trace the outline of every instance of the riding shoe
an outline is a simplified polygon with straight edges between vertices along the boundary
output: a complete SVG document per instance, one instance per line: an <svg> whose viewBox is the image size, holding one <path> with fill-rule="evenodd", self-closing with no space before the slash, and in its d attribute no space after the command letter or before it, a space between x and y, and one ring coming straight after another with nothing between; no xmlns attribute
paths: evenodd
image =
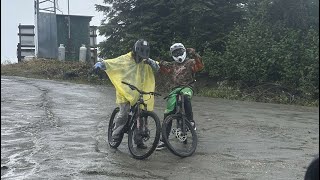
<svg viewBox="0 0 320 180"><path fill-rule="evenodd" d="M114 142L118 142L122 139L120 139L120 135L113 135L112 137L112 141Z"/></svg>
<svg viewBox="0 0 320 180"><path fill-rule="evenodd" d="M161 150L166 148L166 147L165 143L160 140L156 148L157 151Z"/></svg>
<svg viewBox="0 0 320 180"><path fill-rule="evenodd" d="M137 148L142 149L147 149L147 146L145 144L141 143L139 144L137 144Z"/></svg>
<svg viewBox="0 0 320 180"><path fill-rule="evenodd" d="M191 126L194 128L195 131L197 129L194 121L190 121Z"/></svg>

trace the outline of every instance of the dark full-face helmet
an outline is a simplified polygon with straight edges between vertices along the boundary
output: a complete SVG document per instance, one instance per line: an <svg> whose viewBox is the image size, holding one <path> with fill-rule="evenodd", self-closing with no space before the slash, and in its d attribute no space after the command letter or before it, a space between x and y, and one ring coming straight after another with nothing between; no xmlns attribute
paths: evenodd
<svg viewBox="0 0 320 180"><path fill-rule="evenodd" d="M148 59L149 57L150 52L150 48L149 44L146 40L142 39L138 39L140 40L136 41L133 48L134 58L137 63L139 63L144 59Z"/></svg>

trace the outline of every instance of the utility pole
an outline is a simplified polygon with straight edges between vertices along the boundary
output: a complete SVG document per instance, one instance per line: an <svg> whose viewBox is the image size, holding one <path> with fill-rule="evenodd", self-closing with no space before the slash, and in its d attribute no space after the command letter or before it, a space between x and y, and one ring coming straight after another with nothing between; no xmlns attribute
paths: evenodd
<svg viewBox="0 0 320 180"><path fill-rule="evenodd" d="M36 56L38 56L39 50L38 38L39 30L39 13L51 13L55 15L56 15L58 9L62 14L62 11L57 7L56 2L58 0L34 0L35 6L34 4L35 12L35 23L36 29L35 27L36 33L35 32L36 36Z"/></svg>
<svg viewBox="0 0 320 180"><path fill-rule="evenodd" d="M70 11L69 6L69 0L68 1L68 36L70 40L70 12L69 9Z"/></svg>

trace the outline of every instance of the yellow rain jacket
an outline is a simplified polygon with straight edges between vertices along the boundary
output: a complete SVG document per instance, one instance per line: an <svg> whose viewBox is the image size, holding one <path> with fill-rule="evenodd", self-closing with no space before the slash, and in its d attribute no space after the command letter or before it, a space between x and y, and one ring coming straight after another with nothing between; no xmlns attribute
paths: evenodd
<svg viewBox="0 0 320 180"><path fill-rule="evenodd" d="M137 88L146 92L154 92L155 88L155 80L153 71L150 65L146 64L142 62L137 64L134 60L132 53L133 52L129 52L129 53L113 59L107 59L103 61L106 66L105 72L107 73L109 78L115 87L116 89L116 104L130 102L131 106L135 104L139 97L139 93L135 90L131 90L128 86L120 82L123 81L133 85L137 87ZM147 105L147 110L152 111L154 107L154 96L144 95L143 99Z"/></svg>

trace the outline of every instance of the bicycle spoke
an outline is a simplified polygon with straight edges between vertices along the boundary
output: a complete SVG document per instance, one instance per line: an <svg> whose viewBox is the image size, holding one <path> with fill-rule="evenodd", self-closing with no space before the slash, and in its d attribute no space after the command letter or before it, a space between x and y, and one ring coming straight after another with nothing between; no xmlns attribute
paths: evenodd
<svg viewBox="0 0 320 180"><path fill-rule="evenodd" d="M175 154L182 157L189 156L195 151L197 143L197 138L196 133L191 127L190 123L186 122L185 126L185 130L182 129L182 118L178 116L171 116L167 117L163 126L163 138L168 146L169 150L170 150Z"/></svg>
<svg viewBox="0 0 320 180"><path fill-rule="evenodd" d="M134 157L138 159L142 159L148 157L154 151L157 144L159 140L160 134L160 123L157 118L156 116L155 118L153 114L151 117L149 113L149 116L143 117L140 121L139 126L138 128L136 124L133 129L131 129L128 135L128 143L130 152Z"/></svg>

